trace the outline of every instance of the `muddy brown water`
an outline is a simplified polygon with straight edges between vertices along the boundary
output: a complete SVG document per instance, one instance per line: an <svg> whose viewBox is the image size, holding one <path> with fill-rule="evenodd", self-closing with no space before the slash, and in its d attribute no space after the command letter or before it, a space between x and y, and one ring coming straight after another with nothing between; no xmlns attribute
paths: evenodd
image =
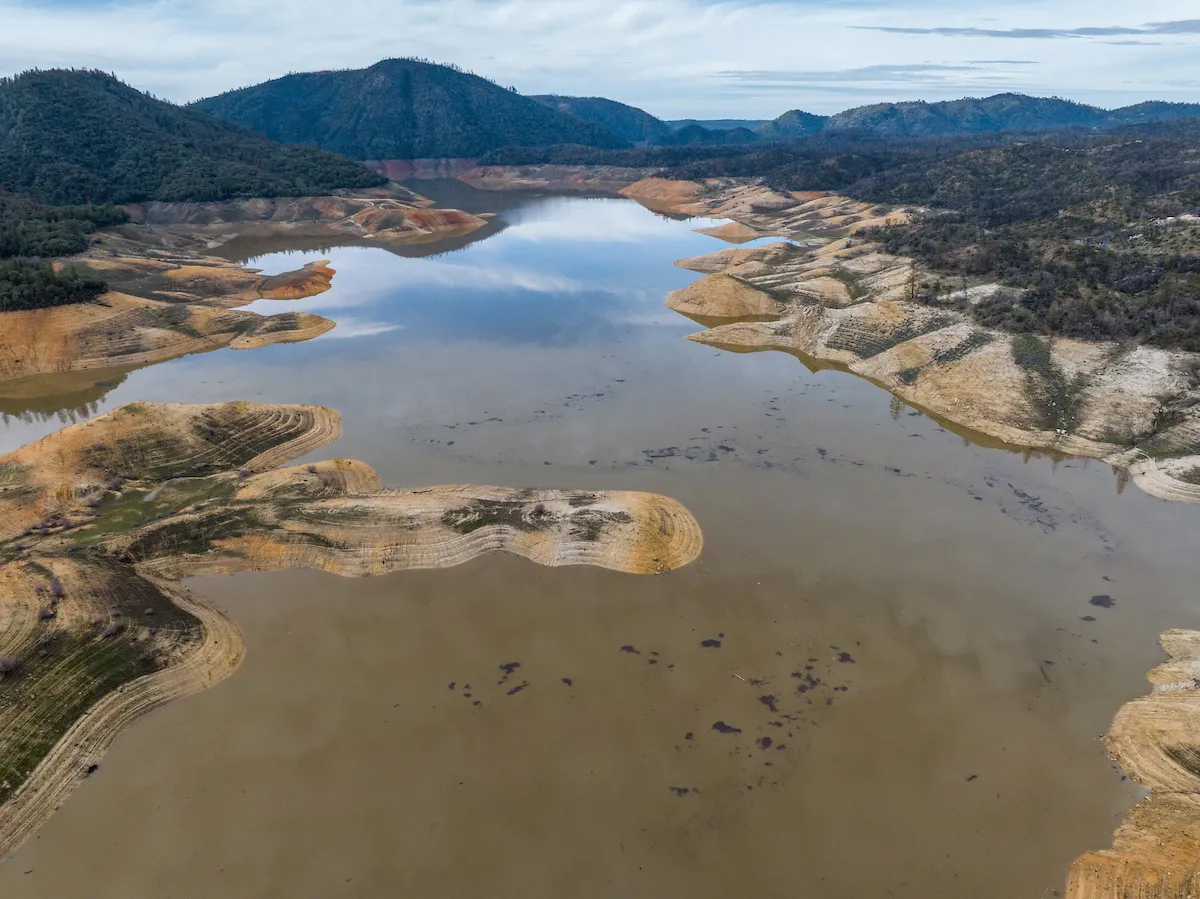
<svg viewBox="0 0 1200 899"><path fill-rule="evenodd" d="M500 220L492 235L447 253L405 257L366 247L332 248L334 290L305 302L261 304L265 311L306 308L339 321L331 335L305 344L208 353L125 374L84 405L43 397L11 412L0 438L9 449L75 419L133 400L314 402L343 412L345 437L313 457L356 456L396 485L460 482L654 490L684 501L704 527L706 550L695 565L655 578L588 569L545 569L514 557L488 556L458 568L356 580L300 571L195 580L188 585L227 610L245 631L249 655L233 679L139 720L44 828L0 868L0 897L523 896L1053 897L1077 852L1106 845L1122 811L1141 794L1106 759L1098 738L1121 703L1144 692L1162 628L1200 626L1194 585L1200 509L1156 500L1120 483L1107 466L976 445L844 371L809 371L792 355L727 353L683 340L697 325L662 308L663 294L697 277L670 263L723 245L690 229L712 223L663 220L627 201L530 195L496 202ZM272 254L255 264L282 271L314 256Z"/></svg>

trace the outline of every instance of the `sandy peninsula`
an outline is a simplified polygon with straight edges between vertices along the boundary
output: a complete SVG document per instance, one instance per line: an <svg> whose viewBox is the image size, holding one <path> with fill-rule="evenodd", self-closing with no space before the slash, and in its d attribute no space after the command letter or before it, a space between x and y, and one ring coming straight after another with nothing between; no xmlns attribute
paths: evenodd
<svg viewBox="0 0 1200 899"><path fill-rule="evenodd" d="M692 562L703 548L700 528L687 509L667 497L637 492L505 488L469 485L386 490L369 465L341 458L286 468L284 463L337 440L342 428L337 412L316 406L229 403L213 405L133 404L69 427L0 458L0 858L15 850L90 772L121 729L146 712L174 698L204 689L235 671L245 649L237 626L177 582L190 575L309 567L352 577L461 564L483 553L505 550L546 566L595 565L632 574L659 574Z"/></svg>
<svg viewBox="0 0 1200 899"><path fill-rule="evenodd" d="M296 271L270 277L212 254L222 245L235 238L285 236L349 239L382 245L421 243L463 235L485 225L485 219L455 210L431 208L429 201L399 186L326 197L252 199L211 203L150 203L127 206L132 223L96 233L86 253L56 262L103 279L110 289L92 302L37 310L0 313L0 396L31 396L33 376L143 366L190 353L218 348L251 349L274 343L304 341L328 332L336 323L314 314L284 311L270 317L238 309L259 299L294 300L329 290L335 271L320 259Z"/></svg>

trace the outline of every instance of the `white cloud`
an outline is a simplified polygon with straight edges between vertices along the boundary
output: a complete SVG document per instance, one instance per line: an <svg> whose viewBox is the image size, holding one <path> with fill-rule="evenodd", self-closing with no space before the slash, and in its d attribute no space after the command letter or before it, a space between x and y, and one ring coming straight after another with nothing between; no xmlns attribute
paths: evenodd
<svg viewBox="0 0 1200 899"><path fill-rule="evenodd" d="M665 117L769 117L794 106L829 113L853 104L884 99L938 99L975 91L1021 90L1113 105L1151 97L1200 100L1194 88L1177 83L1198 71L1194 0L1153 0L1133 5L1104 0L1020 1L967 4L938 0L769 2L758 0L276 0L0 0L0 57L12 72L29 67L94 66L161 96L181 102L299 70L366 66L386 56L415 55L459 64L528 93L552 92L611 96ZM811 73L811 78L733 82L721 72ZM1028 65L1009 66L1015 46ZM914 65L937 77L913 80ZM939 67L965 65L961 79ZM1113 37L1150 35L1137 43Z"/></svg>

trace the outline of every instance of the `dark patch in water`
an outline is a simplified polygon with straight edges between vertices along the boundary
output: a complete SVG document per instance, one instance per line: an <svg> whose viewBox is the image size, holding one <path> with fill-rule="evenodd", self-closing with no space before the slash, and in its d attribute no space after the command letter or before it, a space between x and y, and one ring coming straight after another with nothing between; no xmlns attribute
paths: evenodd
<svg viewBox="0 0 1200 899"><path fill-rule="evenodd" d="M843 663L855 663L855 659L851 655L850 653L844 651L839 653L837 657L837 661Z"/></svg>
<svg viewBox="0 0 1200 899"><path fill-rule="evenodd" d="M772 744L772 739L768 736L762 736L756 741L760 748L765 750L770 748Z"/></svg>
<svg viewBox="0 0 1200 899"><path fill-rule="evenodd" d="M687 795L691 792L691 788L683 787L671 786L667 788L678 797L682 797Z"/></svg>
<svg viewBox="0 0 1200 899"><path fill-rule="evenodd" d="M633 645L626 644L621 647L620 651L624 653L641 654Z"/></svg>
<svg viewBox="0 0 1200 899"><path fill-rule="evenodd" d="M723 721L717 721L712 725L712 729L724 734L738 734L742 733L742 729L727 724Z"/></svg>
<svg viewBox="0 0 1200 899"><path fill-rule="evenodd" d="M1093 596L1089 601L1091 605L1103 608L1112 608L1116 602L1111 596L1102 594Z"/></svg>
<svg viewBox="0 0 1200 899"><path fill-rule="evenodd" d="M573 679L565 677L561 679L563 684L567 685L569 687L573 685Z"/></svg>
<svg viewBox="0 0 1200 899"><path fill-rule="evenodd" d="M773 713L778 711L776 704L778 698L774 695L768 694L759 697L759 702L767 706Z"/></svg>

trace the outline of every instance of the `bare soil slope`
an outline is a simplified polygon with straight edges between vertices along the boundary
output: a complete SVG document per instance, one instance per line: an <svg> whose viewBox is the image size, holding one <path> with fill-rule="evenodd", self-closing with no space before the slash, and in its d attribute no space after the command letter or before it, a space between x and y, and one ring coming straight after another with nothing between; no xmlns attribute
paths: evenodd
<svg viewBox="0 0 1200 899"><path fill-rule="evenodd" d="M1145 347L1011 334L978 326L963 313L911 302L915 284L925 275L908 259L887 254L859 232L904 219L908 213L827 194L781 194L763 186L734 181L676 182L648 178L623 191L656 209L724 216L756 232L785 235L791 242L741 250L726 250L676 263L707 276L668 297L667 306L710 326L691 340L733 350L781 350L811 361L841 366L956 424L1013 445L1038 447L1107 460L1154 496L1200 502L1200 355ZM993 283L963 287L963 298L974 303L1001 288Z"/></svg>

